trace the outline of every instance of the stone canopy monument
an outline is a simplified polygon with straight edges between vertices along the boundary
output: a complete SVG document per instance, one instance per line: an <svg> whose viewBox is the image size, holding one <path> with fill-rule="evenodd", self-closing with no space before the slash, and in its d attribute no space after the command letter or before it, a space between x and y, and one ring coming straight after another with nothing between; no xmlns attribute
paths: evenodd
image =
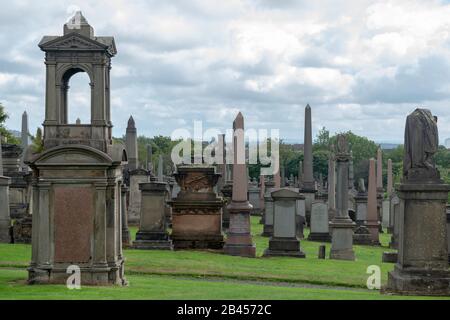
<svg viewBox="0 0 450 320"><path fill-rule="evenodd" d="M428 109L417 109L406 119L405 135L403 181L396 187L400 201L400 209L398 217L399 232L398 247L398 258L397 263L393 271L389 272L386 291L395 293L421 295L450 295L450 273L448 269L448 257L446 219L446 204L450 185L446 184L440 179L440 175L434 164L433 156L438 147L438 136L437 121Z"/></svg>
<svg viewBox="0 0 450 320"><path fill-rule="evenodd" d="M65 26L63 36L45 36L38 45L46 54L46 92L43 151L33 155L31 148L27 149L26 162L33 170L33 212L32 257L29 269L29 283L65 283L68 276L67 269L70 265L78 265L81 271L81 284L92 285L125 284L121 234L121 201L122 167L127 161L126 153L122 144L113 144L110 105L110 79L111 59L116 53L114 38L94 36L94 30L79 11ZM86 72L90 78L91 96L91 122L86 124L68 122L68 97L69 81L73 75L80 72Z"/></svg>

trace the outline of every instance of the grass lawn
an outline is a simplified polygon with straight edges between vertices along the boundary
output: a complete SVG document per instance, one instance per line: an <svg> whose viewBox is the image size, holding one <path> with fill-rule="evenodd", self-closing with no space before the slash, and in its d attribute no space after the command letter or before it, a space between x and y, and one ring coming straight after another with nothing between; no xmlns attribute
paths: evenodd
<svg viewBox="0 0 450 320"><path fill-rule="evenodd" d="M381 263L382 252L387 250L390 234L381 234L382 247L355 246L357 261L318 260L317 255L318 247L321 243L302 240L301 246L306 255L306 259L292 258L261 258L262 253L268 245L268 238L259 236L263 230L258 217L252 217L252 231L257 248L257 259L226 256L217 252L187 251L167 251L125 250L127 279L131 284L127 287L83 287L80 291L70 290L61 285L29 286L24 283L27 277L26 269L30 259L31 246L18 244L12 245L0 244L0 299L159 299L381 299L394 299L399 297L380 295L378 291L366 290L367 270L368 265L379 265L382 271L382 285L386 282L387 272L393 268L393 264ZM131 228L133 238L137 228ZM327 244L327 255L331 245Z"/></svg>

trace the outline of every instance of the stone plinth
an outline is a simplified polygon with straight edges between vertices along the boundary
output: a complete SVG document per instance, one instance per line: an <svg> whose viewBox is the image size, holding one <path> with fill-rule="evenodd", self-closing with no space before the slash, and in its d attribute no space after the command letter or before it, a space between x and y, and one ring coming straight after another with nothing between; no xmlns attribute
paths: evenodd
<svg viewBox="0 0 450 320"><path fill-rule="evenodd" d="M312 205L311 221L310 226L310 233L307 239L311 241L330 242L331 240L329 227L328 208L326 203L322 201L315 201Z"/></svg>
<svg viewBox="0 0 450 320"><path fill-rule="evenodd" d="M367 194L361 193L360 193L355 197L356 209L356 217L355 221L358 226L363 225L367 219Z"/></svg>
<svg viewBox="0 0 450 320"><path fill-rule="evenodd" d="M256 248L252 240L250 229L250 214L252 207L248 201L241 202L233 201L231 203L227 208L230 214L230 227L227 232L227 239L224 248L224 253L235 256L251 257L255 257L256 253Z"/></svg>
<svg viewBox="0 0 450 320"><path fill-rule="evenodd" d="M398 221L400 228L399 236L398 259L395 269L388 274L388 283L385 291L402 294L423 295L450 295L450 273L448 269L448 257L446 221L446 205L450 185L439 183L410 183L408 184L401 184L397 187L398 195L401 200Z"/></svg>
<svg viewBox="0 0 450 320"><path fill-rule="evenodd" d="M168 191L166 182L151 182L149 183L143 183L138 186L141 191L141 209L139 230L136 235L136 239L133 243L133 247L137 249L152 249L169 250L173 249L172 242L169 238L166 221L165 210L166 196Z"/></svg>
<svg viewBox="0 0 450 320"><path fill-rule="evenodd" d="M110 155L91 147L82 145L71 145L54 147L34 156L27 161L34 173L33 186L33 208L32 259L29 269L29 283L65 283L68 276L66 270L71 265L78 265L81 270L81 284L92 285L126 284L124 273L124 260L122 255L120 206L120 184L122 177L122 166L126 153L121 145L112 146Z"/></svg>
<svg viewBox="0 0 450 320"><path fill-rule="evenodd" d="M210 165L179 165L174 176L180 188L178 195L170 203L172 210L172 232L171 236L173 243L175 249L222 249L224 242L222 231L222 213L223 199L214 192L214 187L217 183L219 175L215 171L215 167L211 166Z"/></svg>
<svg viewBox="0 0 450 320"><path fill-rule="evenodd" d="M0 243L11 243L11 221L10 217L9 198L9 192L10 178L2 176L0 176ZM1 146L0 149L1 151Z"/></svg>
<svg viewBox="0 0 450 320"><path fill-rule="evenodd" d="M136 169L129 172L129 179L130 183L129 188L129 195L128 218L128 224L133 225L139 225L140 220L141 204L141 192L139 188L139 184L149 182L152 178L149 171L142 169Z"/></svg>
<svg viewBox="0 0 450 320"><path fill-rule="evenodd" d="M269 248L264 251L264 256L285 256L305 258L305 254L300 250L300 242L296 236L297 232L295 223L296 219L296 200L301 197L297 192L284 188L271 192L274 203L274 230L269 242Z"/></svg>

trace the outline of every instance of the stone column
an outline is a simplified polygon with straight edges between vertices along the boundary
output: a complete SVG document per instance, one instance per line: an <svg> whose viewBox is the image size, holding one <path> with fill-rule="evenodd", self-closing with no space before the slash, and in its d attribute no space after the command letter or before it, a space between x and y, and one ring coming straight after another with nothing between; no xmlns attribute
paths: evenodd
<svg viewBox="0 0 450 320"><path fill-rule="evenodd" d="M22 154L21 161L21 167L23 172L27 172L28 171L28 167L24 162L24 158L25 152L28 147L29 135L28 120L28 116L26 111L23 112L22 118L21 139Z"/></svg>
<svg viewBox="0 0 450 320"><path fill-rule="evenodd" d="M172 242L169 238L166 221L165 208L167 189L167 183L158 181L158 182L141 183L139 187L142 196L141 205L140 223L139 230L136 235L136 239L133 243L133 247L139 249L160 249L171 250L173 249Z"/></svg>
<svg viewBox="0 0 450 320"><path fill-rule="evenodd" d="M218 192L221 192L222 189L225 184L226 179L225 148L225 134L219 134L218 137L218 142L217 149L218 151L216 155L218 158L219 163L217 165L218 173L222 174L221 175L218 180L217 187Z"/></svg>
<svg viewBox="0 0 450 320"><path fill-rule="evenodd" d="M351 150L350 154L349 169L349 190L354 190L354 169L353 154Z"/></svg>
<svg viewBox="0 0 450 320"><path fill-rule="evenodd" d="M302 189L303 185L303 162L301 161L299 161L298 172L298 188L301 189Z"/></svg>
<svg viewBox="0 0 450 320"><path fill-rule="evenodd" d="M328 209L329 219L333 219L335 215L336 211L336 202L335 204L336 198L336 170L335 166L336 166L333 152L331 152L329 157L328 176ZM333 145L332 150L334 150L334 146Z"/></svg>
<svg viewBox="0 0 450 320"><path fill-rule="evenodd" d="M368 191L367 214L366 226L370 232L372 244L375 245L380 245L379 238L379 220L377 206L377 181L375 163L375 159L370 159L369 164L369 170Z"/></svg>
<svg viewBox="0 0 450 320"><path fill-rule="evenodd" d="M273 181L266 181L264 199L264 203L265 209L263 215L263 225L264 223L263 229L262 236L269 237L272 235L273 231L273 211L274 209L273 204L273 200L271 196L271 192L277 189L275 186Z"/></svg>
<svg viewBox="0 0 450 320"><path fill-rule="evenodd" d="M303 176L301 193L303 193L305 197L306 213L306 218L308 225L310 222L310 218L311 214L312 204L315 198L316 189L313 174L313 165L312 142L312 127L311 108L308 103L305 109L305 116L304 139L304 151L303 172Z"/></svg>
<svg viewBox="0 0 450 320"><path fill-rule="evenodd" d="M130 116L127 126L126 131L126 147L128 159L128 168L130 171L133 170L138 169L138 157L137 130L135 126L135 122L132 116Z"/></svg>
<svg viewBox="0 0 450 320"><path fill-rule="evenodd" d="M330 252L330 259L349 260L355 260L355 255L353 249L353 230L355 223L350 218L348 214L348 180L350 155L347 137L340 133L337 137L336 161L337 163L337 209L336 214L330 225L332 229L332 244Z"/></svg>
<svg viewBox="0 0 450 320"><path fill-rule="evenodd" d="M285 256L305 258L305 254L301 251L300 242L297 238L296 222L296 200L302 197L296 192L287 188L283 188L270 193L274 201L274 231L269 242L269 248L264 251L264 256Z"/></svg>
<svg viewBox="0 0 450 320"><path fill-rule="evenodd" d="M230 225L227 234L226 242L224 248L224 252L230 255L251 257L255 257L256 253L256 248L253 243L250 231L250 212L252 208L247 198L247 188L248 186L246 173L245 152L244 129L244 119L240 111L233 124L234 153L233 174L233 182L232 201L228 208L230 216Z"/></svg>
<svg viewBox="0 0 450 320"><path fill-rule="evenodd" d="M151 144L148 144L147 147L147 157L146 161L147 169L151 174L153 171L153 167L152 156L153 156L152 152L152 148Z"/></svg>
<svg viewBox="0 0 450 320"><path fill-rule="evenodd" d="M281 188L281 178L280 171L282 170L280 166L276 174L273 177L275 186L274 184L275 189L276 188Z"/></svg>
<svg viewBox="0 0 450 320"><path fill-rule="evenodd" d="M285 187L286 185L286 177L284 164L283 166L282 164L280 168L281 172L281 182L280 187Z"/></svg>
<svg viewBox="0 0 450 320"><path fill-rule="evenodd" d="M130 246L131 242L130 232L128 227L128 223L127 202L127 194L129 189L125 184L121 184L121 208L122 230L122 244L125 248Z"/></svg>
<svg viewBox="0 0 450 320"><path fill-rule="evenodd" d="M450 296L450 276L449 272L446 221L446 206L450 186L440 179L440 174L435 165L433 158L434 153L438 150L439 143L438 138L437 118L433 116L429 110L418 108L406 118L405 135L403 173L402 183L396 187L400 199L398 259L393 271L388 273L388 283L385 291L391 293L417 295L437 295Z"/></svg>
<svg viewBox="0 0 450 320"><path fill-rule="evenodd" d="M11 181L9 177L3 176L3 169L1 135L0 136L0 243L10 243L11 241L10 229L11 225L10 213L9 202L9 186Z"/></svg>
<svg viewBox="0 0 450 320"><path fill-rule="evenodd" d="M382 163L382 152L381 148L378 148L377 152L376 169L376 188L379 193L382 192L383 192L383 182Z"/></svg>
<svg viewBox="0 0 450 320"><path fill-rule="evenodd" d="M393 176L392 161L393 160L389 159L388 160L387 166L388 164L387 173L387 193L389 199L392 194L393 190Z"/></svg>
<svg viewBox="0 0 450 320"><path fill-rule="evenodd" d="M163 182L164 181L163 168L163 158L161 154L159 155L158 168L158 173L157 178L159 182Z"/></svg>

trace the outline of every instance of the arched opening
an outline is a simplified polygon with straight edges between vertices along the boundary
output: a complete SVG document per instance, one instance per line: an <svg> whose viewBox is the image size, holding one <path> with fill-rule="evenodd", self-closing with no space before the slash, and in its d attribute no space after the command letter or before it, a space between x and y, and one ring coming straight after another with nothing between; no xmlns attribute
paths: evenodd
<svg viewBox="0 0 450 320"><path fill-rule="evenodd" d="M62 88L63 92L63 106L62 110L63 118L63 122L69 124L91 124L91 88L89 75L81 69L70 69L65 74L63 78L63 84Z"/></svg>

